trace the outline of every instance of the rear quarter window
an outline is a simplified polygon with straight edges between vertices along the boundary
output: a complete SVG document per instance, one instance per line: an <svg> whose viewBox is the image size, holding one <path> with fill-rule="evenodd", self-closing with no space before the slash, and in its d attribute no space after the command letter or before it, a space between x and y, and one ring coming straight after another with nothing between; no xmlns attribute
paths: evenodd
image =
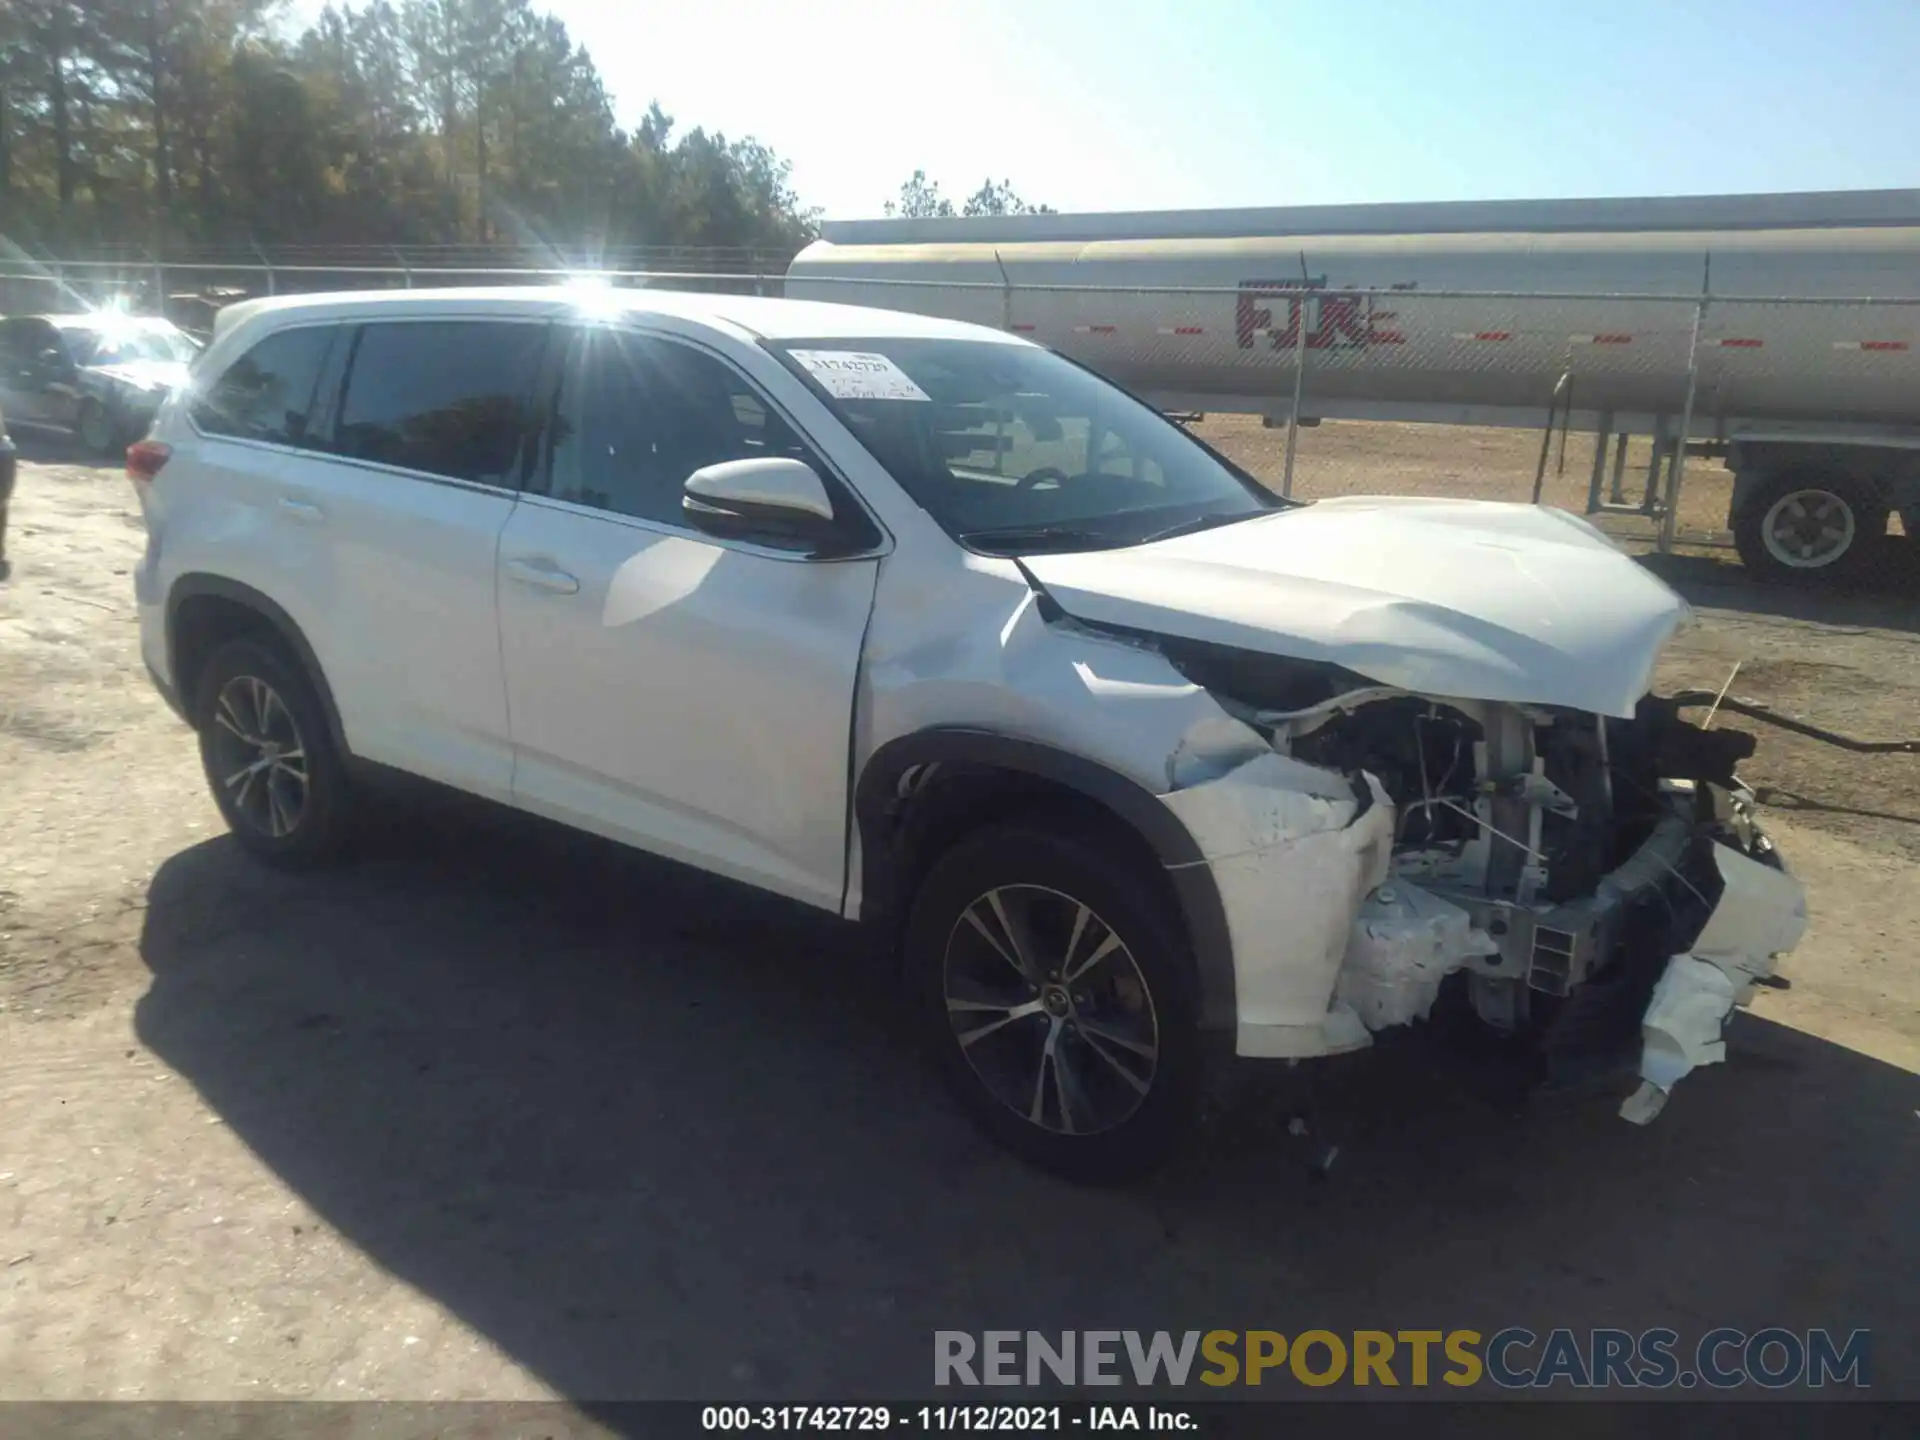
<svg viewBox="0 0 1920 1440"><path fill-rule="evenodd" d="M336 328L322 325L280 331L264 337L213 378L198 374L189 413L198 428L211 435L298 445L309 443L309 427L316 411L316 390Z"/></svg>

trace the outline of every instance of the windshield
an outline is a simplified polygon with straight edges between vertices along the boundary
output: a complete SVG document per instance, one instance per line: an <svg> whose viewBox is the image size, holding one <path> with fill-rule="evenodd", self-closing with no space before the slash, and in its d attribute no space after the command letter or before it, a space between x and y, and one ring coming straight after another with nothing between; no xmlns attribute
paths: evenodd
<svg viewBox="0 0 1920 1440"><path fill-rule="evenodd" d="M153 324L94 330L73 330L68 332L68 344L77 365L102 366L139 362L190 362L199 348L191 338L169 325Z"/></svg>
<svg viewBox="0 0 1920 1440"><path fill-rule="evenodd" d="M1175 530L1225 523L1276 508L1284 503L1146 405L1064 358L1037 347L984 341L880 338L782 342L772 348L837 414L910 495L952 535L979 549L1005 551L1093 549L1135 544Z"/></svg>

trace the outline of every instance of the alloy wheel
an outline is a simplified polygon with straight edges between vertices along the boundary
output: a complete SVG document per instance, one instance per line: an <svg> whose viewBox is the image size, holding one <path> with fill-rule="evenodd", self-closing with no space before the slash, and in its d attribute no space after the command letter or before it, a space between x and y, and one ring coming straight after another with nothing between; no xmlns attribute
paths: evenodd
<svg viewBox="0 0 1920 1440"><path fill-rule="evenodd" d="M212 719L210 768L235 814L260 835L283 840L297 829L306 811L309 792L309 773L305 746L298 725L282 697L266 682L254 676L238 675L227 681L216 698Z"/></svg>
<svg viewBox="0 0 1920 1440"><path fill-rule="evenodd" d="M1159 1019L1144 974L1122 937L1087 905L1054 889L1012 884L987 891L964 908L947 937L942 984L951 1031L968 1063L991 1095L1033 1124L1058 1135L1091 1135L1116 1128L1135 1114L1151 1089L1160 1059Z"/></svg>

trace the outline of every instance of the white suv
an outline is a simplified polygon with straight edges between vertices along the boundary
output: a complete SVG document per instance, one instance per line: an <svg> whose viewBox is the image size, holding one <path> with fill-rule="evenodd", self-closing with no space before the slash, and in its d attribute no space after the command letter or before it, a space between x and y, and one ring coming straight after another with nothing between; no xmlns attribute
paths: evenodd
<svg viewBox="0 0 1920 1440"><path fill-rule="evenodd" d="M1373 1033L1427 1016L1438 995L1554 1072L1631 1051L1644 1077L1626 1112L1647 1119L1688 1067L1717 1057L1720 1023L1800 936L1803 899L1754 822L1732 772L1751 740L1695 727L1646 694L1651 668L1686 607L1587 524L1551 509L1437 500L1282 501L1172 423L1081 367L1011 335L902 313L765 299L589 289L341 295L246 303L224 313L213 344L128 458L150 537L136 580L146 664L198 735L212 792L242 846L276 864L311 864L344 841L368 769L393 766L873 925L902 956L916 1017L960 1100L993 1135L1034 1160L1082 1177L1120 1176L1163 1158L1226 1058L1308 1059L1368 1046Z"/></svg>

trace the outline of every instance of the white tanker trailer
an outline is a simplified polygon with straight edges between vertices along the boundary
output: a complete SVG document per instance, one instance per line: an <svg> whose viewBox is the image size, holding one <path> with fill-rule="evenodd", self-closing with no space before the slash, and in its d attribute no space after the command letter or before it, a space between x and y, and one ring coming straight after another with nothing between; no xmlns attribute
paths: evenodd
<svg viewBox="0 0 1920 1440"><path fill-rule="evenodd" d="M1601 494L1606 436L1617 436L1614 491L1627 434L1656 438L1644 501L1626 508L1658 517L1670 509L1673 456L1683 424L1691 453L1723 453L1736 475L1729 522L1748 566L1780 579L1842 576L1869 566L1895 512L1908 536L1920 536L1920 190L1760 196L1373 206L831 222L791 264L785 293L965 319L1018 331L1092 366L1170 412L1254 412L1306 424L1329 418L1536 426L1550 418L1598 434L1589 509L1621 509Z"/></svg>

